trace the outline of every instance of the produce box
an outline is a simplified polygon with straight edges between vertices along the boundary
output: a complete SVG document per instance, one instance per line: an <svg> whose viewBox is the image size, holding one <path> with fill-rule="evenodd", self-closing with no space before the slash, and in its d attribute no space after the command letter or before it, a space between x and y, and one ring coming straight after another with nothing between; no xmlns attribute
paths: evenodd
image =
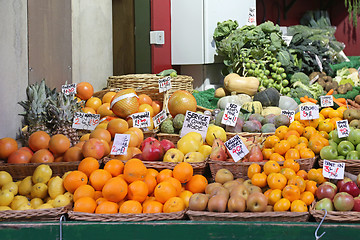
<svg viewBox="0 0 360 240"><path fill-rule="evenodd" d="M359 223L360 221L360 212L352 211L328 211L324 220L326 222L340 222L342 223L346 222ZM311 205L310 210L310 214L314 217L317 222L319 222L323 219L325 212L326 211L320 210L315 210L315 202Z"/></svg>
<svg viewBox="0 0 360 240"><path fill-rule="evenodd" d="M69 204L68 206L56 208L44 209L40 209L18 210L14 210L0 211L0 221L59 221L62 215L66 214L71 208Z"/></svg>

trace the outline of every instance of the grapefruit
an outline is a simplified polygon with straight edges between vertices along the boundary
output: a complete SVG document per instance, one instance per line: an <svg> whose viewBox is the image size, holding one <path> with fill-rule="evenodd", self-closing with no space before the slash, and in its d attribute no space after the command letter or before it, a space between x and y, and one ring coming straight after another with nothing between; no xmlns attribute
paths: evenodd
<svg viewBox="0 0 360 240"><path fill-rule="evenodd" d="M170 114L174 117L178 114L183 114L185 115L187 110L194 112L196 112L197 107L197 103L195 98L190 92L183 90L178 90L173 93L168 102L168 107Z"/></svg>

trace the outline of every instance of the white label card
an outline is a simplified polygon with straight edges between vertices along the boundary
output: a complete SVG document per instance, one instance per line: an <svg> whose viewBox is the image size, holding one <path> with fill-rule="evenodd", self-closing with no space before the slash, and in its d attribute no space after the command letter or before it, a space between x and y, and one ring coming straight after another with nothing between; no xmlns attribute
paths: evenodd
<svg viewBox="0 0 360 240"><path fill-rule="evenodd" d="M319 75L317 75L312 79L310 80L309 84L311 85L319 79Z"/></svg>
<svg viewBox="0 0 360 240"><path fill-rule="evenodd" d="M164 110L161 111L155 116L153 118L154 127L157 128L159 126L160 126L161 123L165 121L165 119L167 119L166 111Z"/></svg>
<svg viewBox="0 0 360 240"><path fill-rule="evenodd" d="M79 112L75 112L74 115L73 121L72 128L76 129L93 130L94 130L97 125L99 124L100 118L100 114L94 114Z"/></svg>
<svg viewBox="0 0 360 240"><path fill-rule="evenodd" d="M288 47L290 43L293 37L293 36L282 35L282 38L284 42L285 42Z"/></svg>
<svg viewBox="0 0 360 240"><path fill-rule="evenodd" d="M230 153L235 162L237 162L241 160L246 155L250 152L249 151L241 139L238 135L235 135L235 136L224 143L226 147Z"/></svg>
<svg viewBox="0 0 360 240"><path fill-rule="evenodd" d="M337 163L326 160L324 160L323 165L323 171L322 173L325 178L332 179L344 179L344 177L345 163Z"/></svg>
<svg viewBox="0 0 360 240"><path fill-rule="evenodd" d="M170 90L172 86L171 85L171 77L169 76L166 77L161 79L159 79L159 93L161 93L165 91Z"/></svg>
<svg viewBox="0 0 360 240"><path fill-rule="evenodd" d="M338 134L338 137L341 138L348 137L350 132L349 123L348 125L348 120L345 119L345 120L336 121L337 130Z"/></svg>
<svg viewBox="0 0 360 240"><path fill-rule="evenodd" d="M256 25L256 7L250 7L249 9L248 16L247 25Z"/></svg>
<svg viewBox="0 0 360 240"><path fill-rule="evenodd" d="M281 110L281 114L286 115L289 119L291 124L294 120L295 112L294 110Z"/></svg>
<svg viewBox="0 0 360 240"><path fill-rule="evenodd" d="M300 119L303 120L307 120L318 119L319 117L319 106L317 105L305 105L300 107Z"/></svg>
<svg viewBox="0 0 360 240"><path fill-rule="evenodd" d="M223 116L221 123L229 126L233 126L233 128L236 124L239 113L241 108L239 105L232 103L227 103Z"/></svg>
<svg viewBox="0 0 360 240"><path fill-rule="evenodd" d="M110 154L113 155L126 155L130 139L130 134L115 134L114 140L113 143Z"/></svg>
<svg viewBox="0 0 360 240"><path fill-rule="evenodd" d="M327 95L325 96L320 96L320 103L321 105L319 106L324 107L330 107L334 105L333 100L333 96L331 95Z"/></svg>
<svg viewBox="0 0 360 240"><path fill-rule="evenodd" d="M146 128L150 126L151 126L150 113L151 112L147 111L145 112L141 112L133 114L130 116L133 120L133 126L139 128Z"/></svg>
<svg viewBox="0 0 360 240"><path fill-rule="evenodd" d="M205 115L190 111L187 111L185 117L185 118L181 132L180 137L182 137L188 133L191 132L197 132L201 134L204 141L206 138L206 136L210 120L210 116Z"/></svg>
<svg viewBox="0 0 360 240"><path fill-rule="evenodd" d="M62 85L62 93L64 93L66 95L74 94L74 96L77 92L76 90L77 84L75 83L72 84Z"/></svg>

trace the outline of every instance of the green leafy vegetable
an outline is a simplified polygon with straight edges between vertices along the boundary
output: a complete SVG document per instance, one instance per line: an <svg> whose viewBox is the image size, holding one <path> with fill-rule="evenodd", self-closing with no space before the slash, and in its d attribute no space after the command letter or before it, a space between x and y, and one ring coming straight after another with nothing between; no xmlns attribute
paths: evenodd
<svg viewBox="0 0 360 240"><path fill-rule="evenodd" d="M297 72L293 75L292 76L290 80L290 83L293 84L299 81L305 85L309 85L310 80L308 76L308 75L304 74L306 73L301 72Z"/></svg>

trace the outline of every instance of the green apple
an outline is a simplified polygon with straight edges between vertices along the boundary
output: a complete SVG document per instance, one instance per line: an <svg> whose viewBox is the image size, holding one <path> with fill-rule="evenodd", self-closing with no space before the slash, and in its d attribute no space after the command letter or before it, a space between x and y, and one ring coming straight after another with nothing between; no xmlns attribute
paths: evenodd
<svg viewBox="0 0 360 240"><path fill-rule="evenodd" d="M349 152L354 150L355 148L353 144L349 141L346 140L341 142L338 145L337 150L339 155L346 156Z"/></svg>
<svg viewBox="0 0 360 240"><path fill-rule="evenodd" d="M333 146L329 145L324 147L323 147L320 152L320 155L321 159L326 159L328 160L337 159L338 155L337 149Z"/></svg>
<svg viewBox="0 0 360 240"><path fill-rule="evenodd" d="M351 130L348 137L347 136L347 140L351 142L354 146L359 144L360 142L360 129L353 129L355 130Z"/></svg>
<svg viewBox="0 0 360 240"><path fill-rule="evenodd" d="M345 158L345 156L340 155L336 158L339 160L344 160Z"/></svg>
<svg viewBox="0 0 360 240"><path fill-rule="evenodd" d="M352 150L354 151L350 151L346 156L346 159L352 160L356 160L360 159L360 155L358 151Z"/></svg>
<svg viewBox="0 0 360 240"><path fill-rule="evenodd" d="M333 140L329 140L329 145L335 147L337 150L337 146L338 144Z"/></svg>
<svg viewBox="0 0 360 240"><path fill-rule="evenodd" d="M332 130L329 134L330 139L334 141L335 143L339 144L342 140L346 140L346 138L340 138L339 139L337 130Z"/></svg>
<svg viewBox="0 0 360 240"><path fill-rule="evenodd" d="M360 154L360 144L357 145L355 150L359 152Z"/></svg>

